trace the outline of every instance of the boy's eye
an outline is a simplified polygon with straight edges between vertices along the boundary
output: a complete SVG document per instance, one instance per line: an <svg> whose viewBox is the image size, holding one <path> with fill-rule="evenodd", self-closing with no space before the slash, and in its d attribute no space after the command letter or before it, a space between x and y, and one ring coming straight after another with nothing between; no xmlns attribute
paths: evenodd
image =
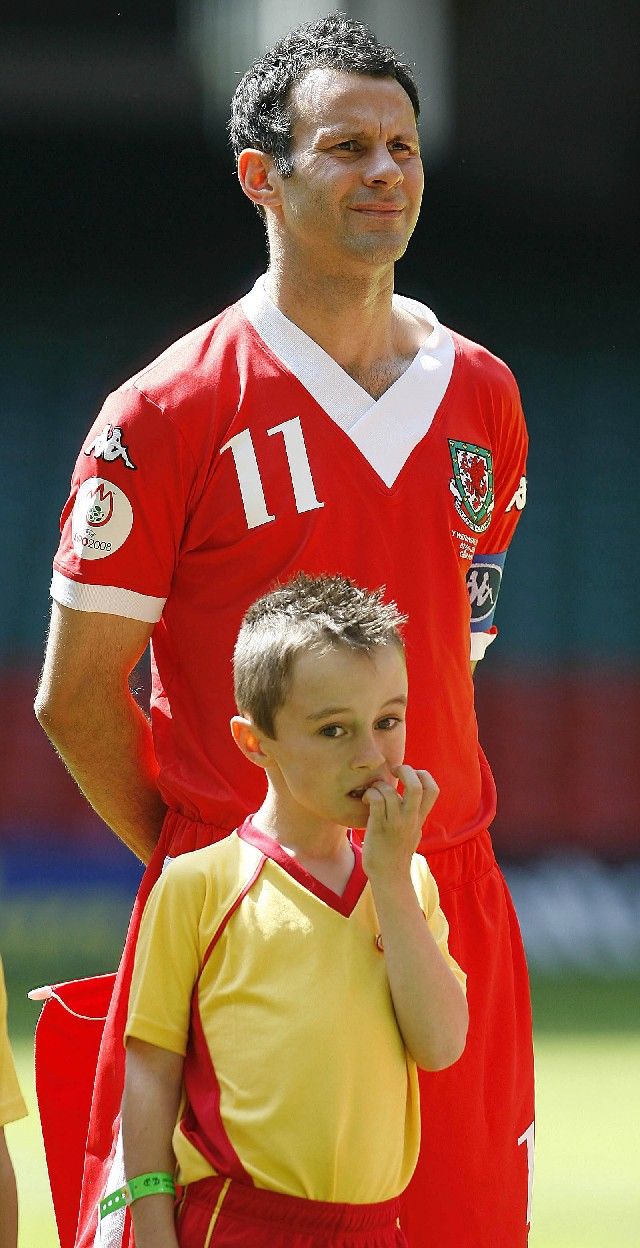
<svg viewBox="0 0 640 1248"><path fill-rule="evenodd" d="M376 727L379 729L386 731L390 730L397 726L402 721L396 716L387 716L378 721Z"/></svg>
<svg viewBox="0 0 640 1248"><path fill-rule="evenodd" d="M334 739L343 735L345 730L339 725L336 724L324 725L320 730L320 734L330 738Z"/></svg>

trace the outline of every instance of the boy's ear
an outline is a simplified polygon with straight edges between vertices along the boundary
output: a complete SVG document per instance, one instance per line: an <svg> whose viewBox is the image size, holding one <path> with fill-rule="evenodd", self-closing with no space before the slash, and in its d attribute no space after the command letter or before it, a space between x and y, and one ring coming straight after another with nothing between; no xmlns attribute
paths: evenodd
<svg viewBox="0 0 640 1248"><path fill-rule="evenodd" d="M236 744L245 757L258 766L264 768L269 760L262 747L261 739L255 726L250 719L240 715L232 716L230 723L231 732Z"/></svg>

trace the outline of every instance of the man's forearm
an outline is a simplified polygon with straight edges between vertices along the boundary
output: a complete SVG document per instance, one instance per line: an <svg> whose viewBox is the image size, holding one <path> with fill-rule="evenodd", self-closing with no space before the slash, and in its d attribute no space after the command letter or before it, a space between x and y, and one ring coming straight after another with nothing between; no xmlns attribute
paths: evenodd
<svg viewBox="0 0 640 1248"><path fill-rule="evenodd" d="M77 698L73 707L63 716L50 716L45 706L35 705L38 719L78 786L97 813L126 845L144 862L148 861L157 843L166 809L157 785L158 770L149 722L132 696L126 691L115 697L112 691L100 698L92 691L86 702Z"/></svg>
<svg viewBox="0 0 640 1248"><path fill-rule="evenodd" d="M157 785L158 770L149 722L132 696L128 679L148 645L152 630L151 624L123 617L71 609L53 602L44 664L35 705L36 716L85 796L100 816L142 861L148 861L158 840L165 809Z"/></svg>

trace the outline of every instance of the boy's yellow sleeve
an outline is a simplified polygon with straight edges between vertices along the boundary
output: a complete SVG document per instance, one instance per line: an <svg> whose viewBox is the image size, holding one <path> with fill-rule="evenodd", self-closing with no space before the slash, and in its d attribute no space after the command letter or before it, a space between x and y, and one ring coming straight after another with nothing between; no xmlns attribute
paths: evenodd
<svg viewBox="0 0 640 1248"><path fill-rule="evenodd" d="M440 904L438 887L425 859L420 855L414 854L411 866L411 877L415 891L431 932L444 958L466 994L466 975L451 954L448 947L449 924Z"/></svg>
<svg viewBox="0 0 640 1248"><path fill-rule="evenodd" d="M182 1055L186 1053L189 1029L191 996L200 968L201 959L200 938L200 920L206 888L204 873L193 865L198 856L189 854L170 863L152 889L143 913L136 949L125 1038L132 1037Z"/></svg>

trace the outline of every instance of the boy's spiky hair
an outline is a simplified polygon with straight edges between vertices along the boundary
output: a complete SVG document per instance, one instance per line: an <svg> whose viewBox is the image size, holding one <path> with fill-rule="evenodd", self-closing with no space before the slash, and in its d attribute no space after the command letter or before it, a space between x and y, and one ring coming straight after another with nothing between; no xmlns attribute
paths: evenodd
<svg viewBox="0 0 640 1248"><path fill-rule="evenodd" d="M293 118L289 98L292 87L313 69L320 67L369 76L395 78L408 94L417 120L420 110L418 91L411 67L401 61L393 49L380 44L370 27L335 11L319 21L297 27L257 59L241 79L232 100L229 134L236 158L243 148L255 148L270 155L280 175L288 178L293 170L291 155L293 136Z"/></svg>
<svg viewBox="0 0 640 1248"><path fill-rule="evenodd" d="M244 616L235 647L233 660L235 697L239 712L250 717L255 725L273 739L275 735L275 715L287 698L295 658L314 649L319 654L340 645L369 654L379 646L393 644L405 651L400 630L406 619L394 602L384 602L384 587L373 591L366 590L345 577L325 575L314 577L301 573L288 583L277 587L253 603Z"/></svg>

